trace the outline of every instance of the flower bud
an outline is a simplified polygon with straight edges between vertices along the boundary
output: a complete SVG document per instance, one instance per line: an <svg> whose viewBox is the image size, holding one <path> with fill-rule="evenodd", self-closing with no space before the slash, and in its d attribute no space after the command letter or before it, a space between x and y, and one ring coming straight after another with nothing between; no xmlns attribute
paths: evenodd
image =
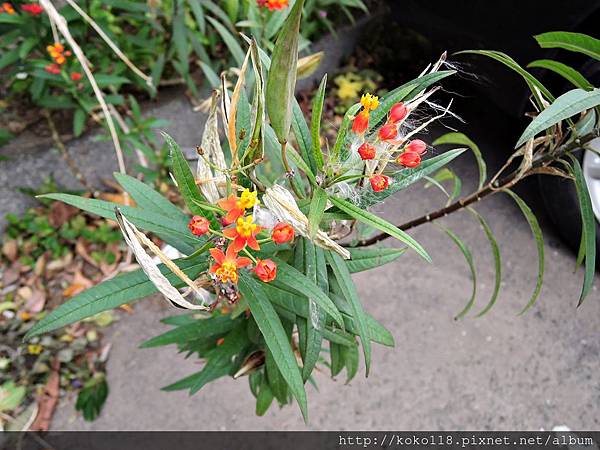
<svg viewBox="0 0 600 450"><path fill-rule="evenodd" d="M402 101L392 106L389 117L389 122L396 124L404 120L408 114L408 110Z"/></svg>
<svg viewBox="0 0 600 450"><path fill-rule="evenodd" d="M272 230L272 240L277 244L283 244L288 242L294 239L295 234L294 230L292 226L288 224L283 222L279 222Z"/></svg>
<svg viewBox="0 0 600 450"><path fill-rule="evenodd" d="M75 81L76 82L81 80L82 76L82 74L78 72L72 72L70 76L71 80Z"/></svg>
<svg viewBox="0 0 600 450"><path fill-rule="evenodd" d="M276 277L277 270L277 266L271 259L261 260L259 259L256 266L254 270L259 279L264 282L268 282L273 281Z"/></svg>
<svg viewBox="0 0 600 450"><path fill-rule="evenodd" d="M353 122L352 131L358 134L364 134L368 128L369 122L369 111L365 109L358 114L355 118Z"/></svg>
<svg viewBox="0 0 600 450"><path fill-rule="evenodd" d="M398 164L402 165L409 168L415 168L419 166L421 162L421 158L419 154L415 152L403 152L397 159Z"/></svg>
<svg viewBox="0 0 600 450"><path fill-rule="evenodd" d="M389 184L389 177L385 175L373 175L370 179L370 183L372 187L375 192L379 192L384 190L388 188Z"/></svg>
<svg viewBox="0 0 600 450"><path fill-rule="evenodd" d="M374 146L367 142L365 142L358 148L358 152L362 160L370 160L375 158L376 153L376 149Z"/></svg>
<svg viewBox="0 0 600 450"><path fill-rule="evenodd" d="M382 126L379 130L379 137L382 141L386 141L395 139L396 138L398 133L396 124L390 123L386 123L386 124Z"/></svg>
<svg viewBox="0 0 600 450"><path fill-rule="evenodd" d="M412 152L416 153L420 155L424 153L425 152L427 147L426 143L421 140L417 139L416 140L410 141L404 148L405 152Z"/></svg>
<svg viewBox="0 0 600 450"><path fill-rule="evenodd" d="M193 216L188 225L189 230L196 236L201 236L207 233L209 230L210 223L209 220L202 216Z"/></svg>

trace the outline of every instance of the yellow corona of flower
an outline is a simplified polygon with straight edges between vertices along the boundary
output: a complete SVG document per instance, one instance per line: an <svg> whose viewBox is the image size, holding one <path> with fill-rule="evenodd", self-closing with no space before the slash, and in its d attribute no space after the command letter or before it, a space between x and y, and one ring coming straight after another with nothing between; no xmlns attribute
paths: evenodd
<svg viewBox="0 0 600 450"><path fill-rule="evenodd" d="M254 207L254 206L260 202L257 198L257 191L250 191L249 189L245 189L242 193L238 202L238 206L243 209L250 209Z"/></svg>
<svg viewBox="0 0 600 450"><path fill-rule="evenodd" d="M365 93L361 98L361 103L365 111L372 111L376 109L379 105L379 101L378 97L373 95L369 93Z"/></svg>

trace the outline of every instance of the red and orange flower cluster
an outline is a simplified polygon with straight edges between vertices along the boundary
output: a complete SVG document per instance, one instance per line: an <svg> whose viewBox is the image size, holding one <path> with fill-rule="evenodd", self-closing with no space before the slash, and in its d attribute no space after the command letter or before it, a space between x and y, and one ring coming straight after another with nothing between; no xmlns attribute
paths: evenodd
<svg viewBox="0 0 600 450"><path fill-rule="evenodd" d="M193 234L199 236L210 233L226 238L229 242L225 252L218 248L211 249L210 253L215 262L209 270L222 283L230 282L237 283L238 279L238 269L255 263L254 272L261 281L266 282L272 281L276 278L277 266L271 259L254 259L245 247L255 250L261 250L257 236L266 229L255 223L252 215L245 215L246 211L251 209L259 203L256 192L245 189L239 197L234 194L225 199L220 200L217 204L226 212L220 221L226 228L221 231L211 230L209 220L202 216L195 216L190 220L188 227ZM294 239L294 229L287 223L278 223L271 232L271 237L265 240L271 240L277 244L284 244ZM239 254L242 250L250 257L240 257Z"/></svg>
<svg viewBox="0 0 600 450"><path fill-rule="evenodd" d="M392 145L392 153L405 142L399 135L399 128L410 112L403 102L397 102L390 110L386 123L378 129L376 142L372 143L365 141L358 147L358 153L362 160L374 160L377 155L377 141L381 142L389 149ZM419 139L407 142L402 149L395 162L407 168L417 168L421 162L421 155L426 152L427 145ZM370 112L376 109L379 105L378 97L367 93L361 97L362 111L354 118L352 129L362 139L369 127L369 120ZM382 174L376 174L371 176L369 180L372 188L375 192L381 192L389 187L390 178Z"/></svg>
<svg viewBox="0 0 600 450"><path fill-rule="evenodd" d="M56 75L60 74L62 69L60 68L67 63L67 57L70 57L72 54L70 50L66 50L62 44L57 42L52 45L47 45L47 50L54 62L50 64L46 65L45 69L48 73ZM70 75L70 79L75 82L79 82L82 78L82 74L78 72L72 72Z"/></svg>
<svg viewBox="0 0 600 450"><path fill-rule="evenodd" d="M12 15L16 14L14 8L11 3L5 2L0 4L0 14L5 14Z"/></svg>
<svg viewBox="0 0 600 450"><path fill-rule="evenodd" d="M289 3L289 0L257 0L258 7L267 8L271 11L276 10L281 10L287 7Z"/></svg>
<svg viewBox="0 0 600 450"><path fill-rule="evenodd" d="M34 17L39 15L43 13L44 9L43 7L38 4L34 3L29 3L31 4L26 4L21 6L21 9L25 12Z"/></svg>

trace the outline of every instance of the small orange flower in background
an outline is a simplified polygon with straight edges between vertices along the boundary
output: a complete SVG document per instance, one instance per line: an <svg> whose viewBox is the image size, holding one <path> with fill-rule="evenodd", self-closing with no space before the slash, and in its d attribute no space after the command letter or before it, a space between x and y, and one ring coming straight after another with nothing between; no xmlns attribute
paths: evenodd
<svg viewBox="0 0 600 450"><path fill-rule="evenodd" d="M61 65L65 63L66 59L65 55L70 55L70 52L65 52L64 46L60 43L54 43L56 44L47 46L47 51L57 64Z"/></svg>
<svg viewBox="0 0 600 450"><path fill-rule="evenodd" d="M277 265L271 259L261 260L259 259L255 268L254 271L260 280L264 282L268 282L273 281L276 277L277 269Z"/></svg>
<svg viewBox="0 0 600 450"><path fill-rule="evenodd" d="M249 258L243 257L238 257L237 253L233 250L232 246L229 246L225 254L222 250L214 248L210 249L210 253L216 263L210 267L210 272L214 273L219 280L224 283L228 281L235 283L238 281L238 276L237 269L251 264L252 262Z"/></svg>
<svg viewBox="0 0 600 450"><path fill-rule="evenodd" d="M259 7L267 8L271 11L276 10L281 10L289 6L289 0L257 0L257 3Z"/></svg>
<svg viewBox="0 0 600 450"><path fill-rule="evenodd" d="M76 82L81 80L82 76L82 74L77 72L73 72L70 76L71 80L75 81Z"/></svg>
<svg viewBox="0 0 600 450"><path fill-rule="evenodd" d="M421 140L417 139L412 141L411 141L404 147L404 151L407 152L411 152L416 153L420 155L424 153L425 152L427 147L426 143Z"/></svg>
<svg viewBox="0 0 600 450"><path fill-rule="evenodd" d="M362 160L371 160L375 158L376 154L376 150L374 146L367 142L365 142L358 148L358 152Z"/></svg>
<svg viewBox="0 0 600 450"><path fill-rule="evenodd" d="M202 216L193 216L188 225L189 230L196 236L201 236L207 233L209 230L210 223L209 220Z"/></svg>
<svg viewBox="0 0 600 450"><path fill-rule="evenodd" d="M373 175L370 179L370 183L372 187L375 192L380 192L388 188L389 184L389 177L385 175Z"/></svg>
<svg viewBox="0 0 600 450"><path fill-rule="evenodd" d="M389 118L387 122L396 124L400 122L405 119L408 114L408 110L405 105L401 102L394 104L390 110Z"/></svg>
<svg viewBox="0 0 600 450"><path fill-rule="evenodd" d="M222 199L217 202L218 206L228 212L223 219L225 225L229 225L233 223L244 214L245 210L253 208L257 204L259 204L256 191L250 191L249 189L245 189L242 193L240 197L238 197L234 194L230 195L227 199Z"/></svg>
<svg viewBox="0 0 600 450"><path fill-rule="evenodd" d="M392 140L396 138L398 134L397 126L395 124L391 123L387 123L381 127L378 134L380 139L384 141L387 141Z"/></svg>
<svg viewBox="0 0 600 450"><path fill-rule="evenodd" d="M223 233L226 237L234 239L231 246L235 252L239 252L247 245L254 250L261 250L255 236L264 228L253 223L253 218L251 215L245 218L241 217L237 219L235 228L230 228L223 230Z"/></svg>
<svg viewBox="0 0 600 450"><path fill-rule="evenodd" d="M25 311L24 311L19 314L19 318L23 321L27 321L31 319L32 317L32 316L29 312Z"/></svg>
<svg viewBox="0 0 600 450"><path fill-rule="evenodd" d="M43 7L37 4L33 3L29 4L21 5L21 9L26 12L30 15L33 16L37 16L43 13L44 10Z"/></svg>
<svg viewBox="0 0 600 450"><path fill-rule="evenodd" d="M5 2L0 5L0 13L5 13L11 15L17 14L16 13L11 3Z"/></svg>
<svg viewBox="0 0 600 450"><path fill-rule="evenodd" d="M61 71L60 66L55 63L53 63L45 66L45 71L51 74L59 74Z"/></svg>
<svg viewBox="0 0 600 450"><path fill-rule="evenodd" d="M398 164L402 165L409 168L415 168L421 164L421 158L419 154L415 152L403 152L397 159Z"/></svg>
<svg viewBox="0 0 600 450"><path fill-rule="evenodd" d="M283 222L279 222L272 230L272 240L277 244L283 244L289 242L294 239L295 232L292 226L288 224Z"/></svg>
<svg viewBox="0 0 600 450"><path fill-rule="evenodd" d="M361 98L361 103L363 108L361 112L356 116L353 122L352 131L358 134L364 134L368 128L370 112L376 109L379 105L379 100L377 96L373 96L372 94L366 93Z"/></svg>

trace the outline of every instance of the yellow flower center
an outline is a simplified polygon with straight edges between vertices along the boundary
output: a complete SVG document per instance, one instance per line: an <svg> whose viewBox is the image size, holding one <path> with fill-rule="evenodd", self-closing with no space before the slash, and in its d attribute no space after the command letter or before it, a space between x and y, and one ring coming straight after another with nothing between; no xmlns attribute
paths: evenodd
<svg viewBox="0 0 600 450"><path fill-rule="evenodd" d="M237 267L236 262L232 261L226 261L215 271L215 275L219 278L220 281L224 283L230 280L237 283L238 274L237 276Z"/></svg>
<svg viewBox="0 0 600 450"><path fill-rule="evenodd" d="M368 93L365 93L361 98L361 103L365 111L372 111L376 109L379 105L379 101L378 97Z"/></svg>
<svg viewBox="0 0 600 450"><path fill-rule="evenodd" d="M253 235L258 225L252 223L253 218L251 214L250 216L246 217L245 219L241 217L237 219L236 228L237 231L240 236L247 238Z"/></svg>
<svg viewBox="0 0 600 450"><path fill-rule="evenodd" d="M249 209L253 207L260 202L257 198L257 191L252 192L248 189L245 189L242 193L239 200L237 202L237 207L244 209Z"/></svg>

